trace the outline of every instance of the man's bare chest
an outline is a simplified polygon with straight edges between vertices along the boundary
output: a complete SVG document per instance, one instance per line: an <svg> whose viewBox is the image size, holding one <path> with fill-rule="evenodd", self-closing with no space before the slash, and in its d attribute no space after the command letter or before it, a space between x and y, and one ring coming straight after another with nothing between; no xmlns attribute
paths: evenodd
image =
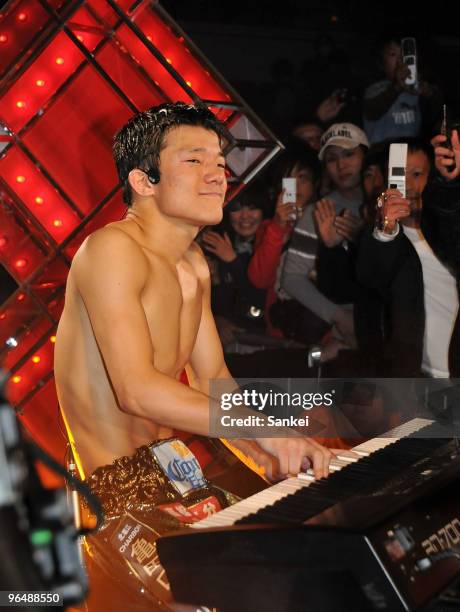
<svg viewBox="0 0 460 612"><path fill-rule="evenodd" d="M145 288L142 298L143 305L155 354L155 366L161 370L173 374L177 368L182 368L188 361L196 341L202 314L203 291L201 283L191 266L178 266L177 274L172 273L166 274L161 278L157 278Z"/></svg>

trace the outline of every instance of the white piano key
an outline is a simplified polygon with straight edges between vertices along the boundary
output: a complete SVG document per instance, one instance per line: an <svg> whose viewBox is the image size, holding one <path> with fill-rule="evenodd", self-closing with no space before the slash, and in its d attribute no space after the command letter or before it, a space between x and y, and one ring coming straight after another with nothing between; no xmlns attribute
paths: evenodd
<svg viewBox="0 0 460 612"><path fill-rule="evenodd" d="M348 464L353 463L359 460L360 457L356 456L357 457L350 457L346 455L337 454L335 458Z"/></svg>
<svg viewBox="0 0 460 612"><path fill-rule="evenodd" d="M315 477L307 472L302 472L298 474L298 478L303 480L312 482L316 480Z"/></svg>

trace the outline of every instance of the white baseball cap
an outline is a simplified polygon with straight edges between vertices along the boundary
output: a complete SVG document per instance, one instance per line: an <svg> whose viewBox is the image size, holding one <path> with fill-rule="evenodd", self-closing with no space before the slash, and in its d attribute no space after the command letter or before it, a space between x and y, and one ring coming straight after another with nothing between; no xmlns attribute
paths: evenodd
<svg viewBox="0 0 460 612"><path fill-rule="evenodd" d="M325 151L328 146L338 146L347 149L353 149L360 145L363 145L369 148L369 142L367 137L363 130L351 123L338 123L333 125L322 135L321 142L321 147L318 156L321 161L323 159Z"/></svg>

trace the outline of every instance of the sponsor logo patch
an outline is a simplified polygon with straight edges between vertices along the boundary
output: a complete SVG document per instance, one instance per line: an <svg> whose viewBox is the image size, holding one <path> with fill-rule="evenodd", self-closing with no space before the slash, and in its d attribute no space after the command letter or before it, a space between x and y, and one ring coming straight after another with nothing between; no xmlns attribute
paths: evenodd
<svg viewBox="0 0 460 612"><path fill-rule="evenodd" d="M185 444L179 440L168 440L151 446L150 449L152 453L176 490L183 496L193 490L205 487L207 483L199 463L195 456Z"/></svg>

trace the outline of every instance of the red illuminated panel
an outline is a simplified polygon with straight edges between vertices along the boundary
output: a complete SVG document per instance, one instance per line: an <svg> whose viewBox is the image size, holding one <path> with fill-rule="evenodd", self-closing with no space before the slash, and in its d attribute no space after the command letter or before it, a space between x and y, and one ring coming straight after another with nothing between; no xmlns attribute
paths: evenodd
<svg viewBox="0 0 460 612"><path fill-rule="evenodd" d="M97 205L118 182L111 151L113 136L119 126L124 124L132 114L118 96L92 67L87 66L45 114L27 133L23 140L37 158L42 162L45 167L53 169L53 177L64 189L81 211L88 213Z"/></svg>
<svg viewBox="0 0 460 612"><path fill-rule="evenodd" d="M38 1L24 0L15 5L14 9L5 14L4 18L0 20L0 74L14 61L18 54L29 44L31 40L46 23L50 19L48 14ZM25 15L25 20L21 17Z"/></svg>
<svg viewBox="0 0 460 612"><path fill-rule="evenodd" d="M48 305L58 291L66 289L65 288L67 277L69 270L69 266L65 260L61 257L58 257L45 267L41 273L31 284L31 288L37 298L39 298L44 305Z"/></svg>
<svg viewBox="0 0 460 612"><path fill-rule="evenodd" d="M203 99L217 100L228 102L230 98L226 91L214 80L210 74L193 56L187 48L183 37L177 37L169 26L152 10L144 9L135 20L136 25L143 31L145 35L150 36L152 43L170 62L173 67L197 94Z"/></svg>
<svg viewBox="0 0 460 612"><path fill-rule="evenodd" d="M75 70L80 63L84 60L84 56L66 34L61 32L55 38L36 60L15 83L4 96L2 100L2 116L8 126L12 131L17 132L27 123ZM43 82L40 87L37 82Z"/></svg>
<svg viewBox="0 0 460 612"><path fill-rule="evenodd" d="M91 16L85 8L80 8L74 15L69 25L69 27L81 43L85 46L88 51L92 52L105 36L102 30L102 26ZM100 30L100 33L95 32L96 28ZM85 26L91 28L86 30Z"/></svg>
<svg viewBox="0 0 460 612"><path fill-rule="evenodd" d="M165 101L164 97L159 94L139 71L136 66L129 61L127 55L119 50L115 45L111 44L104 46L97 56L97 60L104 69L114 81L126 94L134 105L140 110L144 110Z"/></svg>
<svg viewBox="0 0 460 612"><path fill-rule="evenodd" d="M11 403L15 405L19 404L26 395L35 389L40 380L53 368L54 345L50 341L46 341L39 349L37 349L34 353L12 376L7 383L7 395ZM33 357L38 357L38 362L33 361Z"/></svg>
<svg viewBox="0 0 460 612"><path fill-rule="evenodd" d="M44 254L33 242L29 241L27 235L23 235L21 240L17 242L13 242L9 245L8 254L2 257L2 261L10 274L19 282L23 282L27 280L44 259Z"/></svg>
<svg viewBox="0 0 460 612"><path fill-rule="evenodd" d="M13 277L24 278L24 273L30 274L35 268L43 260L45 256L44 252L37 245L36 240L32 240L32 232L24 230L24 226L19 224L17 216L13 214L13 211L5 206L0 206L0 261ZM23 260L31 261L33 265L28 267L19 265L19 269L15 264Z"/></svg>
<svg viewBox="0 0 460 612"><path fill-rule="evenodd" d="M53 378L40 388L32 399L26 402L21 408L20 420L28 431L32 434L34 440L45 450L54 457L55 460L62 464L64 463L67 446L67 441L60 421L57 397ZM55 487L62 486L61 478L51 471L40 469L40 475L47 487Z"/></svg>
<svg viewBox="0 0 460 612"><path fill-rule="evenodd" d="M28 328L21 335L17 334L15 337L18 343L18 346L9 350L3 362L5 369L11 370L18 361L31 350L32 347L42 339L46 336L45 342L46 341L51 343L49 339L52 335L56 325L49 320L41 318Z"/></svg>
<svg viewBox="0 0 460 612"><path fill-rule="evenodd" d="M0 342L2 349L6 340L11 336L19 336L33 327L34 321L38 324L39 319L44 313L31 297L17 291L7 302L2 305L0 312ZM21 355L21 350L19 346L17 348L10 351L9 355L15 355L16 357L8 361L8 368L16 363ZM20 301L17 298L23 295L24 299Z"/></svg>
<svg viewBox="0 0 460 612"><path fill-rule="evenodd" d="M60 196L36 166L16 145L9 149L7 154L0 162L0 170L2 177L27 207L33 216L37 218L50 235L59 243L79 224L80 219L77 215Z"/></svg>
<svg viewBox="0 0 460 612"><path fill-rule="evenodd" d="M155 82L170 100L177 101L192 102L191 98L177 82L161 63L156 59L142 42L127 26L123 25L117 31L117 38L137 61L141 64L143 68L149 75L154 83Z"/></svg>
<svg viewBox="0 0 460 612"><path fill-rule="evenodd" d="M90 0L87 4L92 8L97 15L111 26L112 26L120 19L117 15L105 0ZM127 11L129 7L133 4L133 0L117 0L117 4L122 10Z"/></svg>

